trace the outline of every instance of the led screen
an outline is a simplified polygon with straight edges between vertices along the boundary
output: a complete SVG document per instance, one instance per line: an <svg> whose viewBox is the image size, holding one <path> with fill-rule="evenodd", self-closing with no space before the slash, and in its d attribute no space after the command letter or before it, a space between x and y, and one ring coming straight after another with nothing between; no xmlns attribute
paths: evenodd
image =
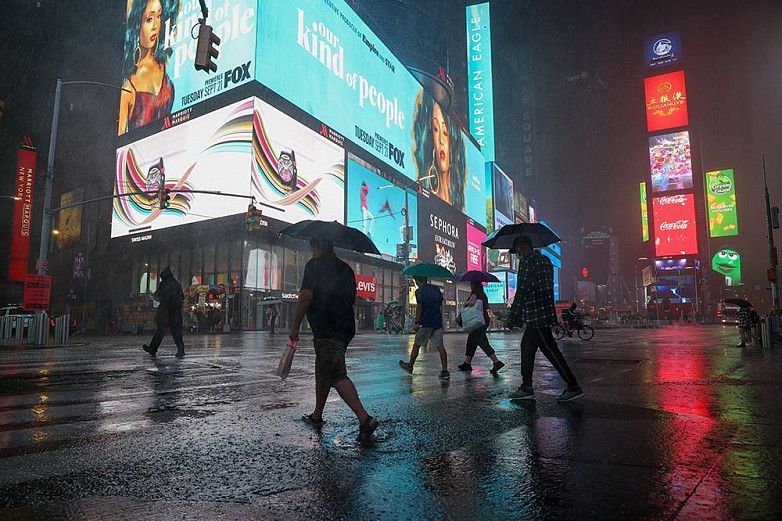
<svg viewBox="0 0 782 521"><path fill-rule="evenodd" d="M645 78L645 99L647 119L647 128L649 132L685 126L688 124L687 97L685 83L684 70Z"/></svg>
<svg viewBox="0 0 782 521"><path fill-rule="evenodd" d="M254 74L253 59L255 52L256 10L257 0L215 0L209 3L209 23L221 40L219 47L218 72L212 75L194 69L196 40L191 37L191 30L201 15L199 3L195 1L159 0L121 0L126 6L126 21L122 67L124 91L120 94L119 123L118 133L122 134L166 118L183 109L251 80Z"/></svg>
<svg viewBox="0 0 782 521"><path fill-rule="evenodd" d="M496 272L492 272L501 282L492 282L485 285L484 290L488 298L489 304L505 304L506 300L506 293L507 281L506 276L507 272L503 271Z"/></svg>
<svg viewBox="0 0 782 521"><path fill-rule="evenodd" d="M469 111L470 132L476 138L487 161L495 161L494 132L493 89L491 43L490 10L489 2L479 4L466 7L467 52Z"/></svg>
<svg viewBox="0 0 782 521"><path fill-rule="evenodd" d="M487 234L477 227L469 219L466 226L467 255L465 271L474 270L484 271L485 257L484 253L485 249L482 245L483 240L485 240Z"/></svg>
<svg viewBox="0 0 782 521"><path fill-rule="evenodd" d="M464 198L465 204L462 210L466 215L485 228L487 223L485 200L487 196L491 194L490 189L485 186L485 160L483 155L476 145L468 138L464 137L465 148L466 166L464 192Z"/></svg>
<svg viewBox="0 0 782 521"><path fill-rule="evenodd" d="M512 302L515 297L517 285L517 273L510 271L507 274L507 301Z"/></svg>
<svg viewBox="0 0 782 521"><path fill-rule="evenodd" d="M422 194L418 200L418 215L419 261L434 263L444 267L455 273L460 273L466 271L467 263L467 218L451 206L446 204L438 198Z"/></svg>
<svg viewBox="0 0 782 521"><path fill-rule="evenodd" d="M344 185L344 150L257 98L249 98L118 149L114 191L115 195L157 190L162 174L166 185L172 192L171 207L161 210L155 195L136 194L114 199L111 237L190 223L245 212L249 199L196 193L190 191L215 191L252 196L269 206L261 207L265 216L292 223L305 219L336 220L343 223Z"/></svg>
<svg viewBox="0 0 782 521"><path fill-rule="evenodd" d="M529 222L529 213L528 200L524 195L517 191L513 193L515 220L516 223L522 223Z"/></svg>
<svg viewBox="0 0 782 521"><path fill-rule="evenodd" d="M639 186L640 196L641 223L642 237L642 242L646 242L650 239L649 228L647 193L646 182L641 182Z"/></svg>
<svg viewBox="0 0 782 521"><path fill-rule="evenodd" d="M659 257L698 254L694 198L693 194L682 194L684 195L665 196L653 198L653 216L655 228L655 254Z"/></svg>
<svg viewBox="0 0 782 521"><path fill-rule="evenodd" d="M721 237L738 235L736 195L734 173L732 169L706 172L705 177L707 210L709 225L709 237Z"/></svg>
<svg viewBox="0 0 782 521"><path fill-rule="evenodd" d="M687 131L673 133L649 137L649 155L652 185L653 192L663 192L675 190L691 189L693 185L690 139Z"/></svg>
<svg viewBox="0 0 782 521"><path fill-rule="evenodd" d="M417 224L417 198L415 193L408 191L406 211L405 190L362 165L354 159L348 159L347 225L360 230L370 237L381 253L396 257L398 244L404 244L404 228L407 217L412 231L410 260L414 262L417 258L418 229Z"/></svg>
<svg viewBox="0 0 782 521"><path fill-rule="evenodd" d="M494 224L496 230L507 224L513 224L515 219L513 204L513 181L493 163L493 189L494 211Z"/></svg>
<svg viewBox="0 0 782 521"><path fill-rule="evenodd" d="M677 62L681 59L682 47L680 33L674 32L657 35L646 40L645 53L646 63L648 67L662 67Z"/></svg>
<svg viewBox="0 0 782 521"><path fill-rule="evenodd" d="M736 286L740 284L742 280L741 273L741 255L733 249L725 248L717 252L712 259L712 269L718 273L724 276L725 286Z"/></svg>

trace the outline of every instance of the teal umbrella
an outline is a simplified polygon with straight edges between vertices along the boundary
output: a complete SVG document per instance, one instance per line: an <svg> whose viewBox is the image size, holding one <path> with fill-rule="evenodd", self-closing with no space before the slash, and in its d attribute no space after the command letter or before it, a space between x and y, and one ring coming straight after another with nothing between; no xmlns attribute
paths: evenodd
<svg viewBox="0 0 782 521"><path fill-rule="evenodd" d="M455 278L454 274L444 267L435 264L425 263L411 265L402 271L402 275L407 276L417 277L438 278L453 279Z"/></svg>

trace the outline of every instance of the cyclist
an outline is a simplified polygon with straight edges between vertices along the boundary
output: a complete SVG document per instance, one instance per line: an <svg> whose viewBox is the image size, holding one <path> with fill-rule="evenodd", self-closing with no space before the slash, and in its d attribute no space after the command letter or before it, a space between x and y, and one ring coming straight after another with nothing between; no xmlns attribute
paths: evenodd
<svg viewBox="0 0 782 521"><path fill-rule="evenodd" d="M565 325L568 329L572 331L576 329L580 326L582 319L581 313L577 311L577 305L574 301L569 308L562 310L561 315L562 320Z"/></svg>

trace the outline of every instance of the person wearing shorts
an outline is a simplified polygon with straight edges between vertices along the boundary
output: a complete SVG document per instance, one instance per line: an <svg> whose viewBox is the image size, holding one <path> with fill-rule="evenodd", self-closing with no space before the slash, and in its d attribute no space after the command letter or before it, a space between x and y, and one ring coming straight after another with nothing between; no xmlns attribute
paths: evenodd
<svg viewBox="0 0 782 521"><path fill-rule="evenodd" d="M364 408L353 383L347 375L345 357L347 346L355 335L355 324L354 305L356 297L355 274L348 264L336 257L331 242L314 239L310 242L313 257L306 264L295 317L289 337L294 342L298 341L300 327L305 315L312 329L315 354L315 380L316 402L313 412L301 418L307 423L319 428L323 423L323 412L331 388L335 388L340 396L355 414L359 421L359 440L368 442L378 425L377 420L368 414Z"/></svg>
<svg viewBox="0 0 782 521"><path fill-rule="evenodd" d="M413 277L418 287L415 292L417 305L415 324L413 329L415 333L415 338L409 361L399 360L400 367L409 373L413 372L414 364L418 356L421 347L427 345L438 350L442 366L439 378L446 380L450 379L447 361L447 353L444 347L443 338L442 304L443 298L441 291L435 286L428 283L428 279L424 277Z"/></svg>

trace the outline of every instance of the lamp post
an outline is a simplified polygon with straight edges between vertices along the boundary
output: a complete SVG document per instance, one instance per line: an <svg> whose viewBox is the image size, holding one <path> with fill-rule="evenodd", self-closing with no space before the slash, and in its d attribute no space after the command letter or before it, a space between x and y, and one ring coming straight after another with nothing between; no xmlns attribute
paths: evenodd
<svg viewBox="0 0 782 521"><path fill-rule="evenodd" d="M641 257L636 260L634 264L635 301L636 301L636 313L640 315L640 307L639 292L638 267L640 261L645 261L650 260L645 257Z"/></svg>
<svg viewBox="0 0 782 521"><path fill-rule="evenodd" d="M404 192L405 218L404 231L403 235L404 253L403 265L405 269L409 267L410 239L409 213L408 198L410 188L418 182L435 177L436 176L430 174L410 182L403 187ZM403 293L404 302L405 316L403 326L405 331L409 330L408 326L410 313L409 294L409 289ZM398 186L393 184L389 184L378 187L378 191L391 188L398 188Z"/></svg>

